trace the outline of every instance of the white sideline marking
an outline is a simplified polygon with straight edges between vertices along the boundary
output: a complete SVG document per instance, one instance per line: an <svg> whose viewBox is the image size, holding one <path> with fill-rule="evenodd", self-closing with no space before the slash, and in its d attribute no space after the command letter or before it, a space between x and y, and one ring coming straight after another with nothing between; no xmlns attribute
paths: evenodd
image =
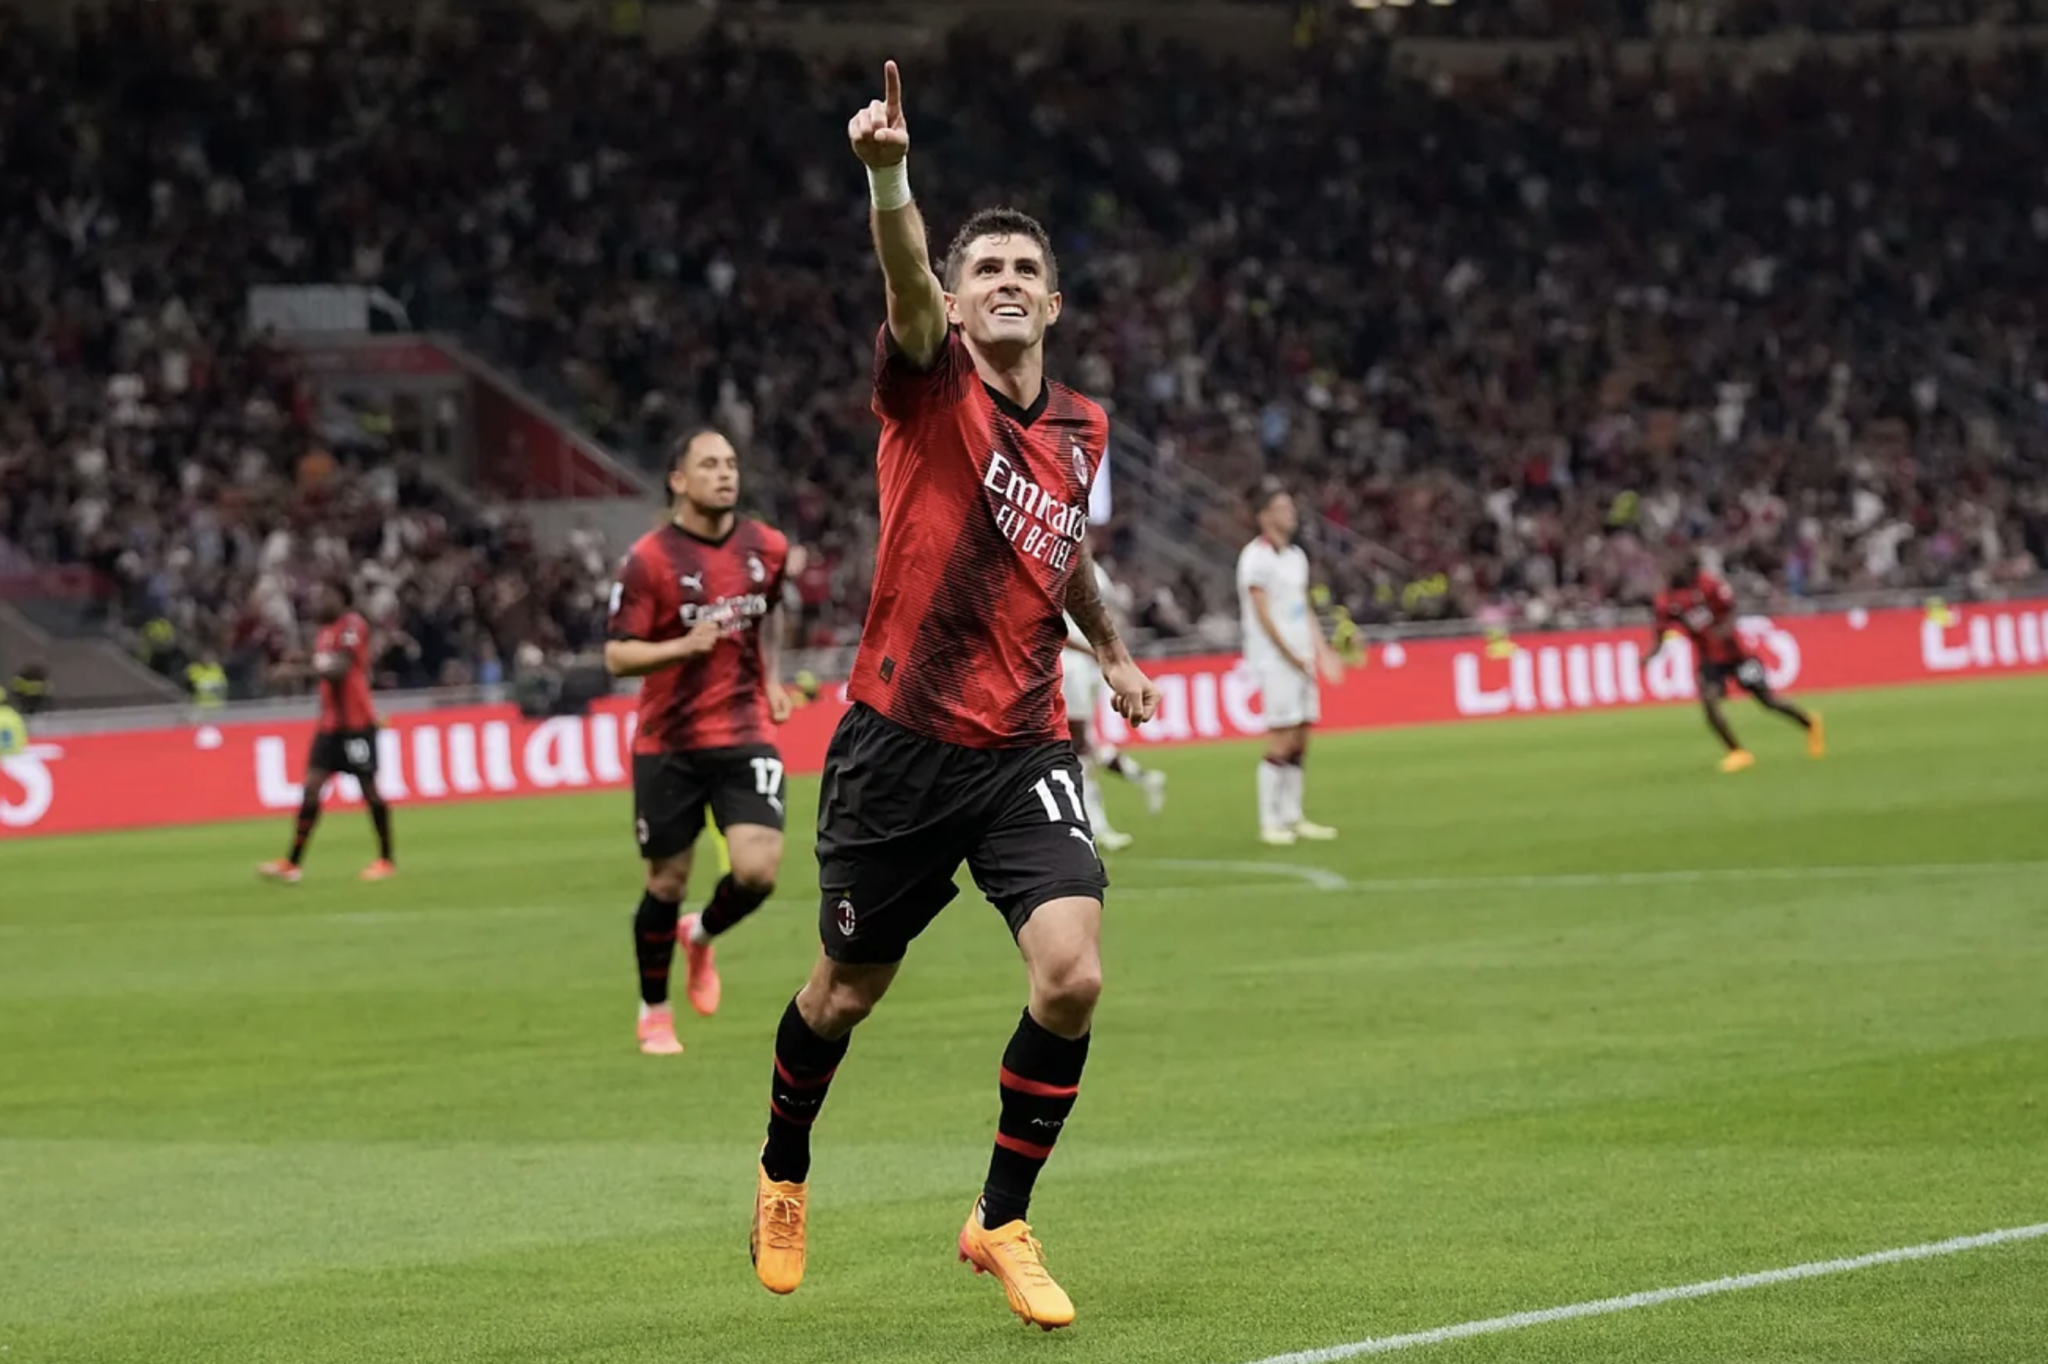
<svg viewBox="0 0 2048 1364"><path fill-rule="evenodd" d="M1363 1356L1383 1354L1473 1337L1501 1333L1562 1321L1599 1316L1818 1277L1847 1273L1877 1266L1943 1257L1998 1245L2048 1237L2048 1222L1834 1260L1817 1262L1541 1310L1525 1312L1424 1331L1269 1357L1255 1364L1329 1364Z"/></svg>
<svg viewBox="0 0 2048 1364"><path fill-rule="evenodd" d="M1314 866L1273 861L1228 861L1157 859L1142 858L1133 860L1164 869L1202 872L1225 872L1250 875L1274 875L1306 882L1317 890L1334 891L1352 888L1355 884L1337 872ZM1175 891L1183 893L1189 889L1205 889L1209 887L1175 887Z"/></svg>

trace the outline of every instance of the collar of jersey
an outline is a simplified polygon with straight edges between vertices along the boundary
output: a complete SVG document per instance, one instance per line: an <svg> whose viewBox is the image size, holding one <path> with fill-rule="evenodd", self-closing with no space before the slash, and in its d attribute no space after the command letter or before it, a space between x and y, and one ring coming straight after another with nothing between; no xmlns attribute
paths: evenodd
<svg viewBox="0 0 2048 1364"><path fill-rule="evenodd" d="M670 528L697 543L714 548L722 546L731 540L741 526L742 518L736 515L732 524L724 536L714 539L703 537L685 528L672 515L667 523Z"/></svg>
<svg viewBox="0 0 2048 1364"><path fill-rule="evenodd" d="M1042 377L1039 394L1028 408L1021 406L984 380L983 385L999 412L1025 427L1031 426L1045 411L1049 402L1051 383Z"/></svg>

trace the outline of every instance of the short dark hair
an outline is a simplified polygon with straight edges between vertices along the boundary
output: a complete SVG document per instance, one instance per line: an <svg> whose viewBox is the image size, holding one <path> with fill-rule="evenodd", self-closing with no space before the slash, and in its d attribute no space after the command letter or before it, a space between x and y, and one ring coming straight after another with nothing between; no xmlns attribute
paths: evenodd
<svg viewBox="0 0 2048 1364"><path fill-rule="evenodd" d="M969 247L978 239L985 237L1023 236L1034 242L1042 252L1046 265L1048 287L1054 289L1058 287L1058 265L1050 237L1045 228L1031 215L1013 208L997 207L978 211L963 223L948 249L941 273L942 283L949 292L954 290Z"/></svg>
<svg viewBox="0 0 2048 1364"><path fill-rule="evenodd" d="M714 426L704 425L687 430L677 438L672 446L668 471L673 472L681 468L692 445L700 438L707 436L716 436L724 439L724 433Z"/></svg>
<svg viewBox="0 0 2048 1364"><path fill-rule="evenodd" d="M1260 480L1252 489L1247 497L1253 516L1261 515L1271 503L1279 497L1287 494L1288 490L1284 484L1276 478L1269 477Z"/></svg>
<svg viewBox="0 0 2048 1364"><path fill-rule="evenodd" d="M684 431L672 444L665 474L655 491L666 515L675 497L669 486L667 476L680 470L691 447L697 439L709 435L722 437L724 433L714 426L702 425Z"/></svg>

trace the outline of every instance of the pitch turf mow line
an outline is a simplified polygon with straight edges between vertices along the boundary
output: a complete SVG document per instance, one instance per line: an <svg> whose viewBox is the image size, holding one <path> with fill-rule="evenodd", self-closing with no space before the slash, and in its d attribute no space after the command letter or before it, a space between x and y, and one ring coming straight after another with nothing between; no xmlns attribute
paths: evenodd
<svg viewBox="0 0 2048 1364"><path fill-rule="evenodd" d="M2048 861L2012 861L2005 862L1839 865L1800 867L1721 868L1599 873L1563 873L1351 879L1341 888L1370 894L1444 890L1594 888L1721 883L1829 881L2010 873L2036 873L2048 870Z"/></svg>
<svg viewBox="0 0 2048 1364"><path fill-rule="evenodd" d="M1472 1322L1415 1333L1269 1357L1255 1364L1329 1364L1360 1357L1390 1353L1467 1338L1508 1332L1561 1321L1613 1314L1678 1301L1707 1297L1898 1263L1938 1258L1999 1245L2048 1237L2048 1222L1846 1258L1806 1264Z"/></svg>
<svg viewBox="0 0 2048 1364"><path fill-rule="evenodd" d="M1339 873L1323 868L1309 865L1274 861L1222 861L1166 859L1135 859L1147 865L1169 870L1230 873L1250 875L1275 875L1301 881L1320 891L1337 891L1349 888L1353 884ZM1186 888L1166 888L1177 894Z"/></svg>
<svg viewBox="0 0 2048 1364"><path fill-rule="evenodd" d="M2048 872L2048 860L1692 869L1605 873L1552 873L1352 879L1325 868L1280 862L1228 862L1131 858L1132 865L1215 871L1234 870L1242 874L1285 874L1286 880L1120 888L1111 893L1118 898L1155 898L1272 891L1302 885L1321 892L1347 891L1367 894L1572 888L1592 889L1717 883L1835 881ZM543 919L587 915L590 906L542 904L320 912L271 921L281 928L309 924L369 925L430 920L456 915ZM0 938L69 933L101 933L110 925L105 921L27 925L0 924ZM178 919L181 928L250 924L245 916L196 916ZM814 908L815 898L778 896L767 904L777 908Z"/></svg>

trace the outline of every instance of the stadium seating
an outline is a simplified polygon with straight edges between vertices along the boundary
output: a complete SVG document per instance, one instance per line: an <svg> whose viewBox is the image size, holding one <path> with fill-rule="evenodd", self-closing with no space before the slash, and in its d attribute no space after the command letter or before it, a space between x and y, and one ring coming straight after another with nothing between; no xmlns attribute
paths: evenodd
<svg viewBox="0 0 2048 1364"><path fill-rule="evenodd" d="M1069 38L1042 51L997 51L958 37L946 58L913 65L915 182L939 240L971 204L1009 199L1055 225L1071 313L1057 335L1055 368L1109 403L1153 471L1213 491L1277 473L1322 517L1323 570L1356 619L1457 617L1542 624L1636 604L1654 587L1660 545L1711 541L1749 599L1767 604L1842 586L1984 590L2048 562L2048 363L2037 335L2048 284L2048 194L2011 176L2039 144L2048 83L2038 51L2018 48L1975 70L1907 50L1774 72L1713 71L1644 84L1581 55L1450 88L1395 66L1369 26L1339 25L1267 68ZM590 641L614 544L541 554L519 524L416 471L401 432L336 435L308 403L286 357L243 329L243 289L261 281L376 283L420 325L460 333L615 448L644 455L700 419L732 429L774 495L766 510L817 556L800 598L806 643L845 642L858 626L873 518L865 376L879 307L862 224L865 198L839 132L875 74L721 36L672 55L492 9L472 25L415 33L339 9L306 22L143 4L86 17L69 45L11 30L1 43L0 538L35 559L97 568L109 608L168 669L219 657L242 694L302 687L306 591L321 566L352 566L372 611L397 626L380 674L403 686L501 675L521 649L570 650ZM1117 571L1164 634L1232 609L1210 579L1130 558ZM1239 529L1213 515L1203 529L1224 550Z"/></svg>

